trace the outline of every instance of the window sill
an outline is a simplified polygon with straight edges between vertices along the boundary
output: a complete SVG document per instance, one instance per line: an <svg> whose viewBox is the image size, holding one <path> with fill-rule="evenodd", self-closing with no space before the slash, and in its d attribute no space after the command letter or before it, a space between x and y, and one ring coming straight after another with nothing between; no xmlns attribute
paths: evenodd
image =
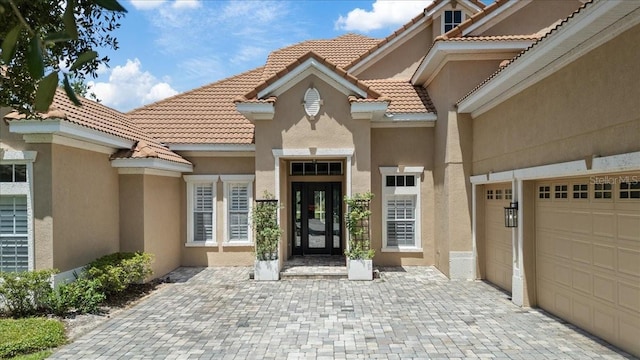
<svg viewBox="0 0 640 360"><path fill-rule="evenodd" d="M388 248L383 248L382 247L381 252L385 253L404 252L420 253L423 252L423 248L402 248L392 247L386 247Z"/></svg>
<svg viewBox="0 0 640 360"><path fill-rule="evenodd" d="M254 245L253 243L249 242L225 242L224 244L223 242L223 247L253 247Z"/></svg>
<svg viewBox="0 0 640 360"><path fill-rule="evenodd" d="M218 244L215 242L187 242L186 244L185 242L185 247L218 247Z"/></svg>

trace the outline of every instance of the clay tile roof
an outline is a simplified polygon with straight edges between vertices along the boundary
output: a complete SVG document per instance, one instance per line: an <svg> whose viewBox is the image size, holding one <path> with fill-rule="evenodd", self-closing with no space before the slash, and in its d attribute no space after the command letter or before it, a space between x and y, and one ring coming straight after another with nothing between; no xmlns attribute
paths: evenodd
<svg viewBox="0 0 640 360"><path fill-rule="evenodd" d="M276 81L284 76L309 59L312 58L318 61L339 75L367 93L367 97L375 99L381 95L365 83L359 80L340 67L332 63L327 59L312 51L307 52L287 65L282 69L261 83L256 87L244 95L244 97L236 98L234 102L244 102L249 101L254 102L262 100L256 100L257 94L261 91L265 89ZM268 100L263 100L261 101L265 102Z"/></svg>
<svg viewBox="0 0 640 360"><path fill-rule="evenodd" d="M286 66L310 51L314 51L320 56L339 67L344 68L354 60L360 57L361 54L365 53L371 48L377 45L380 40L357 34L346 34L333 39L306 41L274 51L268 56L262 79L265 80L270 78L276 73Z"/></svg>
<svg viewBox="0 0 640 360"><path fill-rule="evenodd" d="M231 144L253 144L254 125L235 109L234 99L252 90L260 83L263 70L261 67L219 81L131 111L128 115L133 121L154 137L165 143L192 144L214 143ZM259 101L276 101L272 98Z"/></svg>
<svg viewBox="0 0 640 360"><path fill-rule="evenodd" d="M144 154L138 153L136 157L151 157L186 164L190 164L190 162L184 159L161 144L158 140L153 138L134 123L124 114L101 104L79 97L82 106L75 106L68 98L65 92L61 89L57 89L50 110L44 114L39 114L42 119L63 119L75 124L125 139L134 141L137 143L143 142L147 145L148 149ZM10 120L25 119L24 115L13 112L4 117Z"/></svg>
<svg viewBox="0 0 640 360"><path fill-rule="evenodd" d="M535 42L508 61L506 60L501 63L499 68L491 75L479 84L468 93L456 102L458 104L483 87L500 73L510 67L513 63L518 61L523 56L533 48L544 42L547 37L556 32L564 25L592 3L590 0L582 5L566 18L561 21L555 23L548 28L543 29L537 33L539 37L536 42Z"/></svg>
<svg viewBox="0 0 640 360"><path fill-rule="evenodd" d="M385 38L380 41L374 46L370 48L364 53L363 53L358 57L353 60L348 64L343 67L348 70L364 59L371 54L397 37L403 33L412 26L419 21L427 16L426 14L430 12L434 8L445 0L435 0L428 6L424 10L424 11L413 18L394 32ZM478 0L469 0L473 3L480 8L482 9L486 8L484 4ZM506 0L496 0L499 1L508 1Z"/></svg>
<svg viewBox="0 0 640 360"><path fill-rule="evenodd" d="M378 80L364 80L362 81L370 86L390 100L390 103L387 111L393 113L420 113L425 112L436 113L436 110L427 92L427 90L420 86L413 86L409 80L387 79L382 79Z"/></svg>

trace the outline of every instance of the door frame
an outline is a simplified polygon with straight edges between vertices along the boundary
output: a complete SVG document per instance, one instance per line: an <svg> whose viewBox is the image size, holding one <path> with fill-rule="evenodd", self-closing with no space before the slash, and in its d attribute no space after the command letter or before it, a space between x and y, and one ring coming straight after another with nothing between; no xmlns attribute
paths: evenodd
<svg viewBox="0 0 640 360"><path fill-rule="evenodd" d="M315 181L311 182L291 182L291 197L290 201L291 209L291 224L290 228L293 236L292 255L341 255L344 250L344 233L342 223L343 210L342 209L342 182L336 181L330 181L322 182ZM303 226L308 223L308 214L304 209L308 207L309 201L309 192L318 189L323 189L327 191L325 220L326 226L326 247L317 249L308 247L308 226ZM301 212L301 218L300 235L301 239L300 246L296 246L295 240L298 230L296 220L296 197L295 195L297 190L301 190L301 202L300 206ZM334 248L333 243L334 230L333 213L334 206L337 206L339 220L338 224L339 238L339 247ZM339 196L339 203L334 205L333 192L337 189Z"/></svg>

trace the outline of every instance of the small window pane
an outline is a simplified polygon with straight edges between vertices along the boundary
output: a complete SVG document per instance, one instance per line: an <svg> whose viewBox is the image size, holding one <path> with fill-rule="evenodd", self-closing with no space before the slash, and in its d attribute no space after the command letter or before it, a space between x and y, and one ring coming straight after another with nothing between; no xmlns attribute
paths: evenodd
<svg viewBox="0 0 640 360"><path fill-rule="evenodd" d="M555 185L554 198L559 199L566 199L567 197L567 185Z"/></svg>
<svg viewBox="0 0 640 360"><path fill-rule="evenodd" d="M620 198L623 199L640 199L640 182L624 182L620 183Z"/></svg>
<svg viewBox="0 0 640 360"><path fill-rule="evenodd" d="M302 175L304 174L303 167L303 163L297 162L293 162L291 168L291 175Z"/></svg>
<svg viewBox="0 0 640 360"><path fill-rule="evenodd" d="M612 184L608 183L603 183L605 184L595 184L594 187L594 198L597 199L611 199L612 197Z"/></svg>
<svg viewBox="0 0 640 360"><path fill-rule="evenodd" d="M494 197L493 192L494 194L493 190L487 190L486 194L486 198L489 200L492 200Z"/></svg>
<svg viewBox="0 0 640 360"><path fill-rule="evenodd" d="M445 11L444 15L445 19L445 23L452 23L453 21L453 11Z"/></svg>
<svg viewBox="0 0 640 360"><path fill-rule="evenodd" d="M304 171L305 175L315 175L316 173L316 167L314 163L309 162L304 164Z"/></svg>
<svg viewBox="0 0 640 360"><path fill-rule="evenodd" d="M15 165L14 166L14 181L17 182L26 182L26 165L24 164L17 164Z"/></svg>
<svg viewBox="0 0 640 360"><path fill-rule="evenodd" d="M329 163L324 162L320 162L316 164L317 166L317 175L329 175Z"/></svg>
<svg viewBox="0 0 640 360"><path fill-rule="evenodd" d="M406 179L406 186L411 187L415 186L415 176L407 176Z"/></svg>
<svg viewBox="0 0 640 360"><path fill-rule="evenodd" d="M0 165L0 182L13 182L13 165L8 164L10 165Z"/></svg>
<svg viewBox="0 0 640 360"><path fill-rule="evenodd" d="M501 189L497 189L496 191L495 189L495 199L497 200L501 200L502 198L502 191Z"/></svg>
<svg viewBox="0 0 640 360"><path fill-rule="evenodd" d="M505 199L508 200L512 200L512 189L507 189L503 190L505 191Z"/></svg>
<svg viewBox="0 0 640 360"><path fill-rule="evenodd" d="M456 24L460 24L462 21L462 12L460 11L454 11L453 13L454 17L454 21Z"/></svg>
<svg viewBox="0 0 640 360"><path fill-rule="evenodd" d="M550 197L550 186L540 186L539 189L539 199L549 199Z"/></svg>
<svg viewBox="0 0 640 360"><path fill-rule="evenodd" d="M395 187L395 176L386 176L386 186L389 187Z"/></svg>
<svg viewBox="0 0 640 360"><path fill-rule="evenodd" d="M342 175L342 163L340 162L329 163L330 169L330 175Z"/></svg>
<svg viewBox="0 0 640 360"><path fill-rule="evenodd" d="M396 186L401 187L405 186L405 177L403 176L397 176L396 182Z"/></svg>

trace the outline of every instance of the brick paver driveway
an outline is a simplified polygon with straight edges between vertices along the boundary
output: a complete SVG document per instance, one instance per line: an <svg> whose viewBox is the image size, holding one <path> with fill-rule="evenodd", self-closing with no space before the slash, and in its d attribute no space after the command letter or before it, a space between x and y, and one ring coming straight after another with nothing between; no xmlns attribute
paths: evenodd
<svg viewBox="0 0 640 360"><path fill-rule="evenodd" d="M292 280L260 283L247 279L248 268L182 268L171 274L174 283L166 286L136 306L120 313L94 330L56 352L51 359L258 359L262 358L295 359L371 358L412 359L490 358L505 359L620 359L629 357L537 309L522 309L512 304L506 295L483 282L449 281L433 267L409 267L383 272L381 278L372 282L350 282L346 280Z"/></svg>

